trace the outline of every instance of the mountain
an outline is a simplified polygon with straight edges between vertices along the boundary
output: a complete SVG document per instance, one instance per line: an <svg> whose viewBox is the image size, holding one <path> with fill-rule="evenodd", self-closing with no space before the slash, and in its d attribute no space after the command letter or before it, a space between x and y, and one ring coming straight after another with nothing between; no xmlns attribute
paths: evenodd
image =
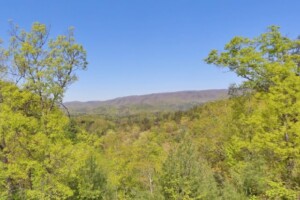
<svg viewBox="0 0 300 200"><path fill-rule="evenodd" d="M125 97L120 97L115 99L104 101L98 101L78 102L80 101L66 102L65 105L71 114L91 114L114 115L128 115L135 114L143 112L157 112L186 110L194 106L202 104L208 102L226 98L228 97L228 90L224 89L215 89L213 90L191 91L170 92L166 93L159 93L144 95L129 96Z"/></svg>

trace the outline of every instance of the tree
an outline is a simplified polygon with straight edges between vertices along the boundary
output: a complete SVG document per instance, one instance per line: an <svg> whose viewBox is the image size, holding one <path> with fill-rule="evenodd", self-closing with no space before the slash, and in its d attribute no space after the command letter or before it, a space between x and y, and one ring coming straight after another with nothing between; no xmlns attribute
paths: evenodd
<svg viewBox="0 0 300 200"><path fill-rule="evenodd" d="M300 183L298 178L299 174L299 166L300 136L299 132L300 122L300 111L299 107L300 97L300 68L299 39L293 40L281 35L278 27L271 26L266 33L262 34L258 37L253 39L238 37L233 38L225 47L225 52L219 53L215 49L210 53L206 61L219 66L227 67L239 76L246 78L241 87L246 87L251 94L238 97L236 97L233 109L234 111L232 122L233 121L231 142L227 146L227 161L237 172L257 160L262 160L265 169L264 188L256 188L253 191L253 179L245 178L245 183L247 185L247 194L266 196L270 198L279 197L283 199L296 199L299 194L298 190ZM250 167L252 169L258 169Z"/></svg>
<svg viewBox="0 0 300 200"><path fill-rule="evenodd" d="M176 150L170 153L168 157L163 166L161 180L161 185L163 194L166 199L179 199L183 200L202 199L216 199L218 194L217 193L217 186L210 168L204 160L201 160L198 154L191 141L185 140L187 141L182 142Z"/></svg>
<svg viewBox="0 0 300 200"><path fill-rule="evenodd" d="M77 199L82 199L84 200L88 199L90 200L95 199L99 200L104 199L106 198L104 197L109 195L109 189L107 186L107 181L106 176L103 172L104 170L100 168L100 165L96 157L97 153L95 152L91 152L95 155L90 155L87 157L85 165L82 166L79 171L79 175L77 188L75 188L79 191L73 196Z"/></svg>
<svg viewBox="0 0 300 200"><path fill-rule="evenodd" d="M10 80L14 80L17 85L36 94L40 97L40 102L43 107L47 106L50 110L54 108L54 105L62 103L64 94L68 86L77 80L76 71L86 69L87 65L86 57L86 53L82 46L75 41L73 29L71 27L66 35L60 35L53 39L49 39L50 29L45 25L37 22L32 25L31 30L27 32L16 25L12 24L10 34L10 44L8 49L6 51L3 47L0 52L0 56L2 63L1 67L6 69L7 74ZM47 104L44 102L51 102Z"/></svg>
<svg viewBox="0 0 300 200"><path fill-rule="evenodd" d="M77 164L81 159L76 158L76 150L71 141L67 138L65 129L68 125L68 119L58 108L54 109L44 117L40 117L39 97L27 91L23 91L11 84L0 82L0 97L1 95L0 109L0 197L6 199L33 199L58 198L63 199L71 195L72 191L68 186L67 180L75 171ZM69 165L73 166L70 169ZM46 124L43 122L47 120Z"/></svg>
<svg viewBox="0 0 300 200"><path fill-rule="evenodd" d="M300 40L298 39L293 40L282 35L279 31L279 27L275 26L270 26L268 31L253 39L241 37L234 37L229 43L225 45L225 51L220 53L216 50L212 50L209 55L205 60L207 63L228 68L239 76L245 79L244 86L247 88L254 89L258 91L268 91L269 87L275 84L272 78L276 72L274 71L274 67L279 66L286 68L298 76L300 75ZM284 77L285 73L281 76Z"/></svg>
<svg viewBox="0 0 300 200"><path fill-rule="evenodd" d="M9 48L0 47L0 73L3 72L5 76L1 76L0 83L0 199L66 199L72 196L74 192L69 181L78 179L77 173L85 165L87 158L83 149L88 149L86 145L79 142L75 144L70 135L70 119L66 117L58 106L61 102L66 88L76 80L75 70L86 69L86 54L82 46L75 42L72 30L65 36L58 36L55 40L48 39L49 30L44 24L34 23L30 32L21 30L16 26L12 27L11 34L11 42Z"/></svg>

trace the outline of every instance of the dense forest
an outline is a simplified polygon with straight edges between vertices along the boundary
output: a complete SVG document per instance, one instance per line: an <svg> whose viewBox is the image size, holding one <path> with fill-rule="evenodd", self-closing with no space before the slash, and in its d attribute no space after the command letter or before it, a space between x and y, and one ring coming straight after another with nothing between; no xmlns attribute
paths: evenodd
<svg viewBox="0 0 300 200"><path fill-rule="evenodd" d="M281 34L278 27L272 26L264 33L255 38L234 37L225 47L223 51L212 50L205 60L208 63L229 69L245 80L241 85L234 85L229 88L230 98L204 104L186 111L147 113L126 116L80 115L69 115L62 103L65 91L77 78L75 71L87 69L86 51L80 44L76 43L72 29L67 35L61 35L54 39L48 38L49 30L44 24L34 23L30 31L23 30L12 24L9 47L3 46L0 50L1 77L0 86L0 199L150 199L156 200L163 199L185 200L208 199L240 200L245 199L300 199L300 193L300 75L300 40L287 38Z"/></svg>

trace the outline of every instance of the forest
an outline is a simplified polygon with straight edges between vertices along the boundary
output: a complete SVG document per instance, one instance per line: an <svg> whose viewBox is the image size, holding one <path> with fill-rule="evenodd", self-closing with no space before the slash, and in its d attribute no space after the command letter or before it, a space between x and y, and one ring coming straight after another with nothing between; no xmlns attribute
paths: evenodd
<svg viewBox="0 0 300 200"><path fill-rule="evenodd" d="M125 199L156 200L213 200L274 199L292 200L300 199L300 48L300 40L288 38L282 34L278 26L271 26L263 33L254 38L235 37L225 45L223 50L212 50L204 60L208 63L232 71L244 80L242 84L229 87L229 98L203 104L186 111L147 113L143 113L126 116L76 115L69 114L63 104L63 97L68 87L78 79L76 72L87 68L87 54L83 46L76 42L72 28L67 33L51 39L48 26L40 23L34 23L29 31L23 30L13 23L11 27L9 45L1 45L0 50L0 199L16 200L23 199L39 200L44 199L121 200Z"/></svg>

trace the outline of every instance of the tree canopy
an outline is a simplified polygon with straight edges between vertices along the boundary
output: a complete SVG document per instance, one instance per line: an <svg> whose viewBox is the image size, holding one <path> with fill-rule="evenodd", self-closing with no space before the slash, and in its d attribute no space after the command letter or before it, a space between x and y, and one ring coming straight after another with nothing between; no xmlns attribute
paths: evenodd
<svg viewBox="0 0 300 200"><path fill-rule="evenodd" d="M220 66L227 67L238 75L246 79L242 86L250 90L252 94L247 96L240 96L235 101L234 108L234 114L231 122L234 126L232 140L228 145L228 154L229 160L235 170L239 171L248 167L255 165L254 163L259 162L261 166L266 172L261 175L264 179L257 178L255 182L260 183L260 187L252 185L250 190L246 191L248 195L265 196L271 199L277 198L288 199L296 199L298 189L300 185L299 178L299 168L300 136L299 131L300 111L299 107L300 97L300 76L299 71L300 64L299 39L290 39L282 35L279 31L279 27L271 26L266 33L261 34L259 37L252 39L241 37L235 37L229 43L225 45L225 51L220 53L215 50L211 51L205 61Z"/></svg>
<svg viewBox="0 0 300 200"><path fill-rule="evenodd" d="M82 115L67 117L59 105L68 86L77 79L76 71L86 69L86 54L82 46L76 42L72 31L65 35L50 39L49 28L39 23L34 23L31 30L27 32L14 25L11 29L11 39L8 49L2 44L0 51L0 199L16 200L27 199L64 199L68 200L79 199L83 200L98 199L146 199L150 200L171 199L231 199L236 200L257 199L290 200L299 199L300 177L300 110L299 41L283 37L276 26L270 27L267 32L253 39L241 37L236 37L226 45L224 52L212 51L206 60L209 63L228 68L246 80L240 87L246 88L247 93L240 93L230 98L204 104L189 110L170 113L145 113L128 116L118 116Z"/></svg>
<svg viewBox="0 0 300 200"><path fill-rule="evenodd" d="M67 35L60 35L53 39L50 36L50 28L43 24L36 22L32 26L30 31L26 31L11 23L9 48L5 49L3 46L1 49L1 69L3 69L10 81L14 81L14 83L20 87L30 91L39 96L41 102L50 101L50 109L52 109L55 103L62 103L64 94L68 86L77 80L76 71L86 69L87 66L86 53L82 45L78 44L75 39L73 28L69 28Z"/></svg>
<svg viewBox="0 0 300 200"><path fill-rule="evenodd" d="M226 67L247 81L244 82L244 87L257 90L258 91L268 91L269 87L277 83L272 78L276 75L281 74L279 78L285 78L287 73L291 72L298 76L300 75L300 39L291 39L281 34L278 26L270 26L267 32L253 39L238 36L233 38L230 42L225 45L223 53L213 49L205 60L208 64L214 64L221 67Z"/></svg>

